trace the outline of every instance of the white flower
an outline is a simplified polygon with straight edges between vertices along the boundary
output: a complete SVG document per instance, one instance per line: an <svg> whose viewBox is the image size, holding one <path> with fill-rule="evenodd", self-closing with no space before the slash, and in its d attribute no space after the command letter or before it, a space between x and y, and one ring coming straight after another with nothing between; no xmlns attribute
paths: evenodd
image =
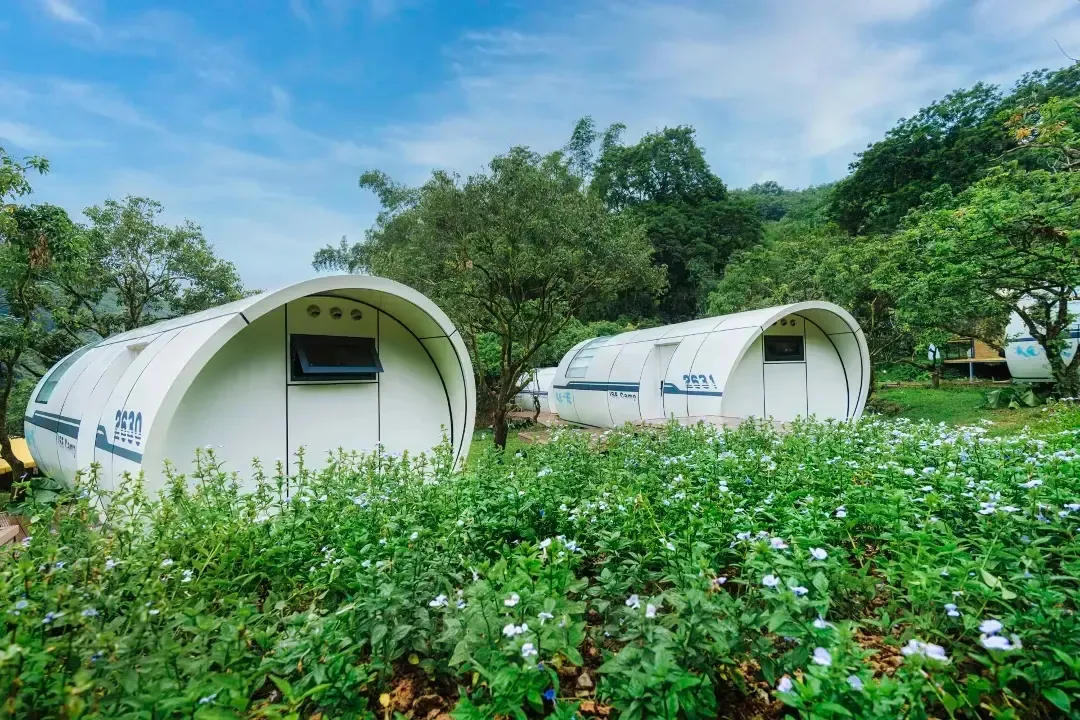
<svg viewBox="0 0 1080 720"><path fill-rule="evenodd" d="M847 514L846 510L841 507L836 510L834 514L836 518L845 518Z"/></svg>
<svg viewBox="0 0 1080 720"><path fill-rule="evenodd" d="M150 610L149 611L149 615L154 616L158 615L161 611L158 609L152 609Z"/></svg>
<svg viewBox="0 0 1080 720"><path fill-rule="evenodd" d="M737 533L736 538L742 541L748 540L751 536L751 532L747 531Z"/></svg>
<svg viewBox="0 0 1080 720"><path fill-rule="evenodd" d="M669 541L666 541L665 544L666 549L670 551L675 551L676 549L674 545L674 544Z"/></svg>
<svg viewBox="0 0 1080 720"><path fill-rule="evenodd" d="M946 603L944 606L947 612L947 615L951 617L959 617L961 614L954 603Z"/></svg>
<svg viewBox="0 0 1080 720"><path fill-rule="evenodd" d="M546 538L539 543L539 547L542 549L546 549L550 546L552 542L552 538Z"/></svg>
<svg viewBox="0 0 1080 720"><path fill-rule="evenodd" d="M528 625L523 623L521 626L510 623L503 627L503 634L507 637L514 637L522 634L528 631Z"/></svg>
<svg viewBox="0 0 1080 720"><path fill-rule="evenodd" d="M942 569L940 573L941 577L948 577L949 573L948 569Z"/></svg>
<svg viewBox="0 0 1080 720"><path fill-rule="evenodd" d="M995 619L989 619L981 622L979 626L980 633L991 634L996 634L1003 628L1003 624L999 621Z"/></svg>
<svg viewBox="0 0 1080 720"><path fill-rule="evenodd" d="M794 594L799 597L805 596L808 592L807 588L803 586L795 586L791 588Z"/></svg>
<svg viewBox="0 0 1080 720"><path fill-rule="evenodd" d="M419 533L414 531L410 536L410 540L413 541L417 540L419 536Z"/></svg>
<svg viewBox="0 0 1080 720"><path fill-rule="evenodd" d="M211 703L215 700L218 694L219 693L215 692L210 695L200 698L199 704L203 705Z"/></svg>
<svg viewBox="0 0 1080 720"><path fill-rule="evenodd" d="M646 609L645 616L647 619L651 619L655 618L657 610L656 606L650 603L646 605Z"/></svg>
<svg viewBox="0 0 1080 720"><path fill-rule="evenodd" d="M99 615L98 611L94 608L90 607L83 610L80 614L84 617L95 617Z"/></svg>
<svg viewBox="0 0 1080 720"><path fill-rule="evenodd" d="M1037 487L1041 485L1043 481L1037 478L1035 478L1023 483L1022 482L1020 486L1025 488L1030 489Z"/></svg>
<svg viewBox="0 0 1080 720"><path fill-rule="evenodd" d="M522 645L521 652L523 658L527 658L532 657L537 655L538 653L533 643L527 642Z"/></svg>
<svg viewBox="0 0 1080 720"><path fill-rule="evenodd" d="M511 594L509 597L504 600L504 606L509 607L514 607L519 603L520 599L519 595L516 592Z"/></svg>
<svg viewBox="0 0 1080 720"><path fill-rule="evenodd" d="M982 634L980 637L980 642L986 649L1005 651L1020 649L1022 646L1017 636L1013 635L1012 638L1013 642L1001 635L992 635Z"/></svg>
<svg viewBox="0 0 1080 720"><path fill-rule="evenodd" d="M727 580L727 576L721 576L713 578L712 583L713 588L716 589L725 584Z"/></svg>
<svg viewBox="0 0 1080 720"><path fill-rule="evenodd" d="M831 666L832 662L831 654L823 647L817 647L813 652L812 660L815 664L827 667Z"/></svg>
<svg viewBox="0 0 1080 720"><path fill-rule="evenodd" d="M831 626L823 617L819 615L818 618L813 621L813 626L818 629L825 629Z"/></svg>
<svg viewBox="0 0 1080 720"><path fill-rule="evenodd" d="M16 610L20 610L25 609L29 605L28 601L24 599L21 599L16 602L14 606Z"/></svg>
<svg viewBox="0 0 1080 720"><path fill-rule="evenodd" d="M931 659L947 663L949 660L943 647L932 643L926 643L912 638L901 650L902 654L906 656L919 655Z"/></svg>
<svg viewBox="0 0 1080 720"><path fill-rule="evenodd" d="M193 570L189 569L185 569L182 574L183 576L181 580L182 583L190 583L193 579Z"/></svg>
<svg viewBox="0 0 1080 720"><path fill-rule="evenodd" d="M847 678L848 683L852 689L858 691L862 691L864 686L862 680L858 676L852 675Z"/></svg>
<svg viewBox="0 0 1080 720"><path fill-rule="evenodd" d="M161 562L160 567L167 568L173 565L174 561L170 558L166 558Z"/></svg>
<svg viewBox="0 0 1080 720"><path fill-rule="evenodd" d="M21 544L24 548L28 548L32 542L33 536L28 536L22 540Z"/></svg>
<svg viewBox="0 0 1080 720"><path fill-rule="evenodd" d="M537 477L542 478L548 475L552 472L551 468L546 467L537 472Z"/></svg>
<svg viewBox="0 0 1080 720"><path fill-rule="evenodd" d="M793 683L789 676L785 675L779 680L777 687L777 691L784 693L791 692L793 688Z"/></svg>
<svg viewBox="0 0 1080 720"><path fill-rule="evenodd" d="M444 594L440 594L433 599L433 600L429 602L429 607L437 608L440 607L446 607L448 604L448 597Z"/></svg>
<svg viewBox="0 0 1080 720"><path fill-rule="evenodd" d="M813 559L821 561L827 559L828 555L825 549L819 548L811 548L810 553Z"/></svg>
<svg viewBox="0 0 1080 720"><path fill-rule="evenodd" d="M640 608L640 599L637 594L633 594L629 596L625 602L625 605L634 609Z"/></svg>
<svg viewBox="0 0 1080 720"><path fill-rule="evenodd" d="M928 485L920 487L921 491L925 493L929 493L933 491L934 490L933 486Z"/></svg>
<svg viewBox="0 0 1080 720"><path fill-rule="evenodd" d="M905 468L903 472L905 476L913 476L917 473L916 472L913 468Z"/></svg>
<svg viewBox="0 0 1080 720"><path fill-rule="evenodd" d="M780 582L779 578L772 574L768 574L763 578L762 583L764 586L772 588L778 586Z"/></svg>
<svg viewBox="0 0 1080 720"><path fill-rule="evenodd" d="M110 558L106 558L104 569L107 571L109 571L116 567L117 562Z"/></svg>
<svg viewBox="0 0 1080 720"><path fill-rule="evenodd" d="M542 627L546 621L554 618L553 614L546 612L540 612L538 615Z"/></svg>
<svg viewBox="0 0 1080 720"><path fill-rule="evenodd" d="M774 537L770 539L770 543L772 548L778 550L786 549L789 547L782 538Z"/></svg>
<svg viewBox="0 0 1080 720"><path fill-rule="evenodd" d="M467 603L464 599L460 598L459 598L456 603L457 608L460 609L464 609L467 607Z"/></svg>

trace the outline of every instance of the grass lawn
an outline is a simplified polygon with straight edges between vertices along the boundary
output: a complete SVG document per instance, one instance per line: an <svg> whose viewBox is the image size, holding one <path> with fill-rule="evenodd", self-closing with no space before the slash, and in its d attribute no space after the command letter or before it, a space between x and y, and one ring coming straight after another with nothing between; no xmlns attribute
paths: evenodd
<svg viewBox="0 0 1080 720"><path fill-rule="evenodd" d="M955 425L972 424L985 419L993 420L995 434L1012 431L1042 418L1042 408L992 409L986 407L986 393L1003 386L999 384L961 382L943 382L940 388L934 390L929 385L879 389L874 397L887 405L891 416L936 422L944 422Z"/></svg>

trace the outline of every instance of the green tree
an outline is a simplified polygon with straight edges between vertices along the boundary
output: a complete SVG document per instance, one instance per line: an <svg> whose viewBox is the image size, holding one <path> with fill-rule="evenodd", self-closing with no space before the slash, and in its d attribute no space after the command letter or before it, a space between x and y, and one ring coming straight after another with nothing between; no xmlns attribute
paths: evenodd
<svg viewBox="0 0 1080 720"><path fill-rule="evenodd" d="M1080 66L1074 65L1055 72L1042 71L1026 74L1006 97L996 86L980 83L969 89L959 90L919 111L914 117L900 120L881 141L869 145L851 165L851 174L837 184L830 214L840 227L851 234L894 231L908 212L922 204L924 195L944 185L957 194L983 176L988 169L999 164L1003 155L1015 146L1015 140L1003 121L1018 108L1041 104L1052 97L1075 95L1080 89Z"/></svg>
<svg viewBox="0 0 1080 720"><path fill-rule="evenodd" d="M532 368L541 349L589 306L635 286L656 292L663 284L663 272L651 264L649 244L642 229L629 218L608 212L601 202L585 191L582 179L572 171L563 153L541 156L521 147L492 159L487 171L464 179L438 171L419 189L394 184L384 173L370 172L361 177L360 185L375 192L384 207L362 246L326 247L315 256L315 269L366 270L403 282L426 294L452 317L477 364L479 392L490 401L496 444L505 446L508 414L513 397L523 388L522 377ZM491 334L498 338L498 375L494 378L482 371L480 342Z"/></svg>
<svg viewBox="0 0 1080 720"><path fill-rule="evenodd" d="M769 181L762 183L756 183L745 189L731 191L733 196L747 198L755 204L763 221L767 222L792 221L803 221L821 225L826 224L828 220L828 212L835 184L826 184L798 190L784 188L774 181Z"/></svg>
<svg viewBox="0 0 1080 720"><path fill-rule="evenodd" d="M1067 306L1080 284L1080 172L1027 171L1013 163L993 169L989 175L955 197L945 188L936 193L924 207L909 216L903 238L908 256L915 259L903 302L946 316L954 315L961 308L976 308L983 317L995 318L1002 324L1011 312L1016 312L1045 353L1059 392L1071 396L1080 395L1080 353L1074 353L1068 362L1061 357L1068 341L1067 332L1073 319Z"/></svg>
<svg viewBox="0 0 1080 720"><path fill-rule="evenodd" d="M580 122L569 147L576 166L591 166L592 176L590 188L613 211L627 214L644 225L657 263L666 266L668 290L658 303L658 311L667 323L696 318L733 252L756 244L761 238L761 221L756 204L748 199L729 194L722 181L710 169L690 127L680 126L645 135L637 144L626 146L619 142L622 125L614 125L601 136L599 157L592 163L590 141L598 138L587 121ZM625 303L612 314L628 310L639 315L651 314L651 297L645 293L624 293Z"/></svg>
<svg viewBox="0 0 1080 720"><path fill-rule="evenodd" d="M233 264L218 257L198 226L188 220L174 228L160 223L161 204L149 199L129 196L122 203L111 199L85 210L89 225L86 232L88 258L81 270L64 274L59 283L66 298L65 307L57 313L57 320L73 338L82 339L92 334L102 338L161 320L202 310L241 298L245 294L240 278Z"/></svg>
<svg viewBox="0 0 1080 720"><path fill-rule="evenodd" d="M0 223L0 355L0 417L5 418L0 433L0 455L12 468L11 479L0 491L10 492L10 481L20 478L24 467L12 451L10 438L9 407L14 389L25 385L27 365L55 330L48 314L56 296L54 284L63 268L73 267L82 253L81 235L62 209L49 205L19 206L10 201L31 191L25 175L30 171L46 172L46 162L35 157L19 164L0 149L0 165L4 184L0 191L3 207L3 219Z"/></svg>
<svg viewBox="0 0 1080 720"><path fill-rule="evenodd" d="M851 238L836 227L805 222L772 224L762 245L737 253L710 297L710 314L722 314L812 300L823 300L840 305L853 314L866 335L872 368L881 364L914 357L915 349L912 337L897 319L895 296L877 282L888 253L882 253L884 238L877 236Z"/></svg>

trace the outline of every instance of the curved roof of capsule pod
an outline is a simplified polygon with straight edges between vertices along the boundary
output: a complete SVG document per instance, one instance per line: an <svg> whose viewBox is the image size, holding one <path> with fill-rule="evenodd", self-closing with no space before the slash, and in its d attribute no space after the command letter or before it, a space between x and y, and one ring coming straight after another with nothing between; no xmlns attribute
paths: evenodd
<svg viewBox="0 0 1080 720"><path fill-rule="evenodd" d="M79 441L80 452L85 431L94 432L90 445L136 464L126 469L162 468L166 433L171 419L199 373L224 345L254 320L293 301L310 296L337 297L369 306L393 318L419 341L442 376L452 427L450 431L456 464L464 461L474 430L476 401L474 377L467 349L452 321L437 305L421 293L396 281L370 275L339 275L314 278L189 315L163 321L112 336L75 351L44 375L34 389L27 410L26 422ZM143 438L141 454L112 444L104 430L102 417L74 417L64 414L64 403L78 383L93 384L105 392L133 391L143 376L165 379L164 383L140 385ZM103 377L110 365L99 357L108 349L122 347L142 352L115 377ZM43 404L39 399L41 390L61 365L70 364L54 382L55 388ZM90 465L79 451L79 470ZM57 479L72 480L67 472ZM445 340L441 348L432 343Z"/></svg>
<svg viewBox="0 0 1080 720"><path fill-rule="evenodd" d="M860 417L864 409L870 382L870 356L864 332L851 314L839 305L823 301L807 301L694 320L622 333L617 335L584 340L570 349L559 363L553 387L557 390L568 384L567 370L578 353L587 346L591 349L629 345L637 343L665 344L667 340L678 340L694 336L720 333L731 334L732 342L722 358L724 368L717 374L718 386L722 389L726 384L729 376L758 337L762 335L772 324L789 315L798 314L815 324L827 336L850 335L854 340L858 355L856 372L845 371L848 395L855 398L855 403L849 403L848 418L853 419ZM611 378L613 391L638 391L641 376L633 378ZM556 392L552 406L556 414L563 415ZM618 381L627 380L625 389Z"/></svg>

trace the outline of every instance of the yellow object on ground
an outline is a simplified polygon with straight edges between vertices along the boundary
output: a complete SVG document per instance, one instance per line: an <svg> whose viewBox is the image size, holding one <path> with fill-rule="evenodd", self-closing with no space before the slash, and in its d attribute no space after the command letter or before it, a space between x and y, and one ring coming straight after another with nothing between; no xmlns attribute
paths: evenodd
<svg viewBox="0 0 1080 720"><path fill-rule="evenodd" d="M36 468L36 464L30 454L25 438L12 438L11 443L14 454L25 466L28 469ZM0 457L0 474L10 473L12 467Z"/></svg>

